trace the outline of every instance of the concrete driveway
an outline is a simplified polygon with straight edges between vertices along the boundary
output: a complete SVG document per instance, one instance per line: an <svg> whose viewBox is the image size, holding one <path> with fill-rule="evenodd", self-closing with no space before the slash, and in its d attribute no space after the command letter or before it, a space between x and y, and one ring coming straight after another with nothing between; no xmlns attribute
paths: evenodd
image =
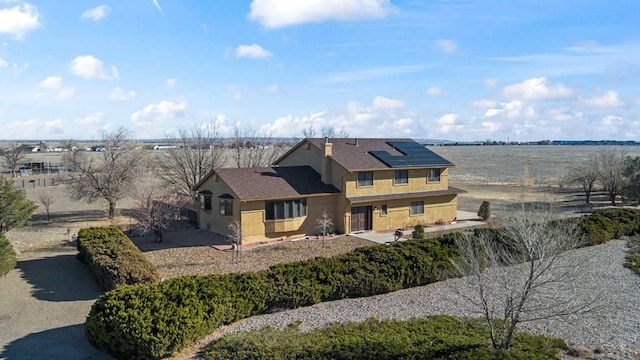
<svg viewBox="0 0 640 360"><path fill-rule="evenodd" d="M0 359L14 360L33 359L112 359L90 344L84 336L84 322L92 304L101 292L88 269L76 259L75 246L62 246L26 251L20 254L18 267L0 279Z"/></svg>

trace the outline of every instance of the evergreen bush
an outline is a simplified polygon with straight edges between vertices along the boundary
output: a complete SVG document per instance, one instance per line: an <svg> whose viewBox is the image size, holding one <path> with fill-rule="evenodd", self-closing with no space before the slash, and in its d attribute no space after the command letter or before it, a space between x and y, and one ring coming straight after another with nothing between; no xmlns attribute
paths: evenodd
<svg viewBox="0 0 640 360"><path fill-rule="evenodd" d="M491 211L490 202L486 201L483 201L480 206L477 214L479 218L486 221L487 220L491 217Z"/></svg>
<svg viewBox="0 0 640 360"><path fill-rule="evenodd" d="M10 271L17 265L17 259L16 254L11 244L4 234L0 232L0 276L4 276Z"/></svg>

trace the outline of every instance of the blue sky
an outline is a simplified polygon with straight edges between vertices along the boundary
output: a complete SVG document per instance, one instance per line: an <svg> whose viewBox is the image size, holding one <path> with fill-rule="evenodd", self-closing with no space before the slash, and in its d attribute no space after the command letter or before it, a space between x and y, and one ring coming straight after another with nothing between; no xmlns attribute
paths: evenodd
<svg viewBox="0 0 640 360"><path fill-rule="evenodd" d="M621 139L640 140L640 30L638 23L640 4L637 0L500 1L496 0L220 0L40 1L0 0L0 139L98 139L102 131L125 126L138 138L162 138L178 130L215 123L228 136L236 125L276 137L302 137L302 129L332 127L356 137L407 137L458 140Z"/></svg>

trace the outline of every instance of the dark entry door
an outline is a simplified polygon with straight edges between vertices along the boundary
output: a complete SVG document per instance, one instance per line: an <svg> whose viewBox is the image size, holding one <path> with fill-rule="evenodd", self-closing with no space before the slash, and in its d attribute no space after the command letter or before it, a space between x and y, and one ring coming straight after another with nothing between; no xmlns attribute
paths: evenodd
<svg viewBox="0 0 640 360"><path fill-rule="evenodd" d="M357 207L351 207L351 232L370 230L372 229L372 206L361 206Z"/></svg>

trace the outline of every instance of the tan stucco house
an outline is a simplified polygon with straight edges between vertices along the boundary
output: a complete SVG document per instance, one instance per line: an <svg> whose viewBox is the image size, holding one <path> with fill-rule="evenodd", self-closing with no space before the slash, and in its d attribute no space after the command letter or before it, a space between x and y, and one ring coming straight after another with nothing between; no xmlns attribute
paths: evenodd
<svg viewBox="0 0 640 360"><path fill-rule="evenodd" d="M348 138L332 139L308 138L301 141L267 168L220 168L212 170L196 187L200 195L198 222L200 228L227 235L232 222L239 221L242 227L242 243L247 244L278 239L296 237L320 233L316 223L324 211L331 215L336 233L347 233L372 230L383 231L409 227L419 224L431 224L442 221L447 222L456 219L458 189L448 186L448 173L453 164L411 139L354 139Z"/></svg>

